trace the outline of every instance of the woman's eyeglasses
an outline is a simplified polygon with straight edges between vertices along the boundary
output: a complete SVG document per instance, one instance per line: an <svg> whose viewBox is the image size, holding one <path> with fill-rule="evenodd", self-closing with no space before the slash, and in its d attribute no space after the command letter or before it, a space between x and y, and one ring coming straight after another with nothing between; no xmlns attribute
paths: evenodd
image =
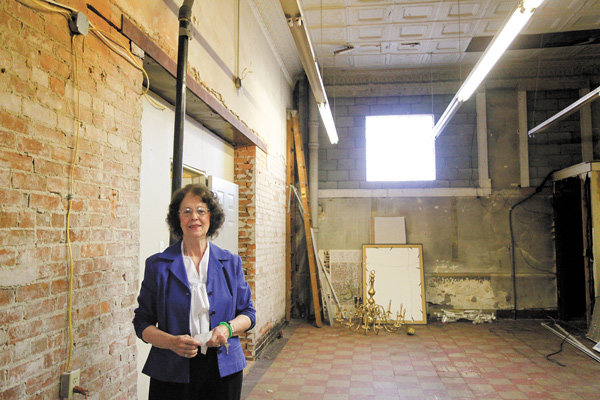
<svg viewBox="0 0 600 400"><path fill-rule="evenodd" d="M188 207L178 212L182 215L187 218L193 217L192 216L194 212L200 217L201 217L208 213L208 210L205 209L201 207L196 207L198 208L194 209Z"/></svg>

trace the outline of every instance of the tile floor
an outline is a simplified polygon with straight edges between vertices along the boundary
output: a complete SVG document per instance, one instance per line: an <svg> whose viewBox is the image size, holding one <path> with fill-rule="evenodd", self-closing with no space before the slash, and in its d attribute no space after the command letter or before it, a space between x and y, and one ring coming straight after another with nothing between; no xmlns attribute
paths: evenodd
<svg viewBox="0 0 600 400"><path fill-rule="evenodd" d="M417 334L410 337L403 332L395 333L382 332L377 335L352 332L338 324L319 328L302 321L293 321L284 329L283 337L267 348L259 359L246 371L242 399L492 399L600 399L600 363L566 342L562 346L562 352L551 357L565 366L548 361L546 355L560 350L562 339L543 327L540 320L510 320L473 325L469 320L445 324L435 321L415 326ZM580 335L579 341L590 348L594 344Z"/></svg>

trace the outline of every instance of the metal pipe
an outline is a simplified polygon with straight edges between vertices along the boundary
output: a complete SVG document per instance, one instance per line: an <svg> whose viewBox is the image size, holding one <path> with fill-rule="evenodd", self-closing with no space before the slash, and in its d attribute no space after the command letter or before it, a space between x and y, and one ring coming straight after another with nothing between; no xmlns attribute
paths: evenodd
<svg viewBox="0 0 600 400"><path fill-rule="evenodd" d="M192 7L194 0L185 0L179 11L179 34L176 85L176 100L175 109L174 132L173 160L172 169L172 194L182 186L183 166L183 153L184 125L186 113L186 86L188 51L188 46L191 35L191 29L190 31Z"/></svg>
<svg viewBox="0 0 600 400"><path fill-rule="evenodd" d="M563 328L559 325L555 323L556 327L563 333L557 331L553 329L546 323L542 323L540 324L557 336L566 341L596 361L600 363L600 357L592 352L580 342L576 338L572 338L570 334Z"/></svg>

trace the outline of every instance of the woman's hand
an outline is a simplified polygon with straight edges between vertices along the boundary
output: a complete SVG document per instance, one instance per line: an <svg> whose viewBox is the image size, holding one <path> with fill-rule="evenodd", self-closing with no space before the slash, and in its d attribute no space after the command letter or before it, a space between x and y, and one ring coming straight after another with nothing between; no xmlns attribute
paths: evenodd
<svg viewBox="0 0 600 400"><path fill-rule="evenodd" d="M229 331L227 327L223 325L219 325L213 329L211 338L205 343L209 347L220 347L224 345L228 342L229 336Z"/></svg>
<svg viewBox="0 0 600 400"><path fill-rule="evenodd" d="M175 353L182 357L188 358L192 358L196 356L198 352L198 348L203 344L201 342L188 335L173 336L173 342L171 348Z"/></svg>

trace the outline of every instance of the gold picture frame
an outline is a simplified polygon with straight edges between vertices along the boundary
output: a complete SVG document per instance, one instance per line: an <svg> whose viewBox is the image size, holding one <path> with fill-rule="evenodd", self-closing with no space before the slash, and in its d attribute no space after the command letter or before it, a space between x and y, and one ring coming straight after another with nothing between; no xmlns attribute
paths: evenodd
<svg viewBox="0 0 600 400"><path fill-rule="evenodd" d="M363 302L367 297L367 280L368 271L375 271L375 293L374 300L391 313L390 319L394 320L402 308L406 324L427 324L424 281L422 244L377 244L375 245L363 245Z"/></svg>

